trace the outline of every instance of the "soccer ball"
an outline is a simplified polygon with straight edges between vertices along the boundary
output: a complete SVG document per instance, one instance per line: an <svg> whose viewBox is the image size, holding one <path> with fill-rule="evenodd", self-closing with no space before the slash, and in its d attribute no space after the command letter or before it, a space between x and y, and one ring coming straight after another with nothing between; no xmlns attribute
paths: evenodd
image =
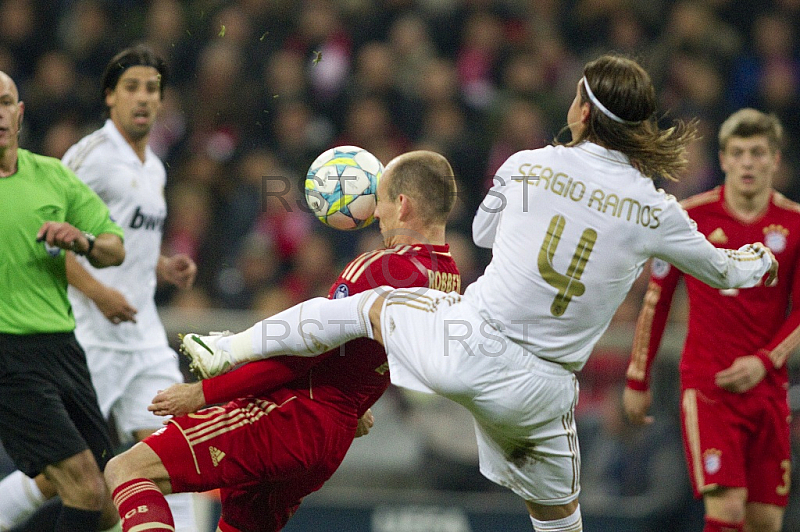
<svg viewBox="0 0 800 532"><path fill-rule="evenodd" d="M317 157L308 170L305 182L305 199L312 213L325 224L338 230L352 230L364 228L373 222L377 199L376 194L378 181L383 171L383 165L375 156L366 150L355 146L340 146L327 150Z"/></svg>

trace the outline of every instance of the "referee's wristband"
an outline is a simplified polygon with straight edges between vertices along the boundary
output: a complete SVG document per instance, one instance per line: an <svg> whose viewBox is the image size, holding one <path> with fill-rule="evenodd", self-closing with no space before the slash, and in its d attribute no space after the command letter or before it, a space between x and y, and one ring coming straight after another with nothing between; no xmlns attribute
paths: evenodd
<svg viewBox="0 0 800 532"><path fill-rule="evenodd" d="M81 233L86 239L88 243L87 248L85 252L75 252L79 255L86 256L90 255L94 247L96 238L92 233L86 232Z"/></svg>

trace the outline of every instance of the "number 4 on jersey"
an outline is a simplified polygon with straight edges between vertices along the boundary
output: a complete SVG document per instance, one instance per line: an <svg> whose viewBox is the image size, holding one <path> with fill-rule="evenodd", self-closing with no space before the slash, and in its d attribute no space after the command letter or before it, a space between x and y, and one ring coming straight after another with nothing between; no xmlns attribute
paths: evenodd
<svg viewBox="0 0 800 532"><path fill-rule="evenodd" d="M563 315L572 298L582 295L585 290L585 285L579 281L597 238L597 233L594 229L588 228L583 231L578 245L574 253L566 274L558 273L553 266L553 259L566 223L564 216L557 215L552 218L544 241L538 255L538 268L544 280L559 291L551 306L551 313L557 317Z"/></svg>

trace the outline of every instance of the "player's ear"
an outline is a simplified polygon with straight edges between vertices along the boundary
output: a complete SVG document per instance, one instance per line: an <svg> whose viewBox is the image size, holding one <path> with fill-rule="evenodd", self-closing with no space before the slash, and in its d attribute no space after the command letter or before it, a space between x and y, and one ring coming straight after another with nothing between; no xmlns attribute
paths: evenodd
<svg viewBox="0 0 800 532"><path fill-rule="evenodd" d="M410 197L404 194L399 194L397 198L399 205L398 216L398 220L403 221L407 220L411 215L413 211L413 206Z"/></svg>
<svg viewBox="0 0 800 532"><path fill-rule="evenodd" d="M106 89L105 94L105 101L106 107L110 108L114 106L115 102L115 96L113 91L109 89Z"/></svg>
<svg viewBox="0 0 800 532"><path fill-rule="evenodd" d="M582 124L586 124L588 122L590 115L590 106L588 102L584 102L581 106L580 111L580 120Z"/></svg>
<svg viewBox="0 0 800 532"><path fill-rule="evenodd" d="M725 156L725 151L723 150L719 150L718 155L719 162L720 166L724 173L727 173L729 170L727 163L727 160Z"/></svg>

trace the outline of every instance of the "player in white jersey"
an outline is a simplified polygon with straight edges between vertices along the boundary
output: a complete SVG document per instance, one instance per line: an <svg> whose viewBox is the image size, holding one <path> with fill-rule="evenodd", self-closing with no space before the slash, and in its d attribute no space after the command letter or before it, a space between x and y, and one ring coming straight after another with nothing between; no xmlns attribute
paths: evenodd
<svg viewBox="0 0 800 532"><path fill-rule="evenodd" d="M578 501L580 458L573 419L579 389L574 373L583 366L647 259L657 256L719 288L755 286L768 272L767 283L775 283L778 265L769 250L757 243L735 250L716 249L697 230L675 199L654 188L652 176L674 177L684 166L686 145L695 135L694 125L679 122L665 131L657 127L655 91L648 74L635 62L618 56L603 56L587 64L567 116L571 143L516 153L499 169L496 183L478 211L473 226L476 244L492 248L493 257L483 276L467 288L463 297L430 290L376 290L338 301L314 299L291 308L236 335L184 336L182 348L205 374L218 374L238 363L288 353L310 357L351 338L368 335L386 346L392 382L410 389L438 393L465 406L474 416L481 472L496 483L508 487L525 500L535 531L572 532L583 530Z"/></svg>
<svg viewBox="0 0 800 532"><path fill-rule="evenodd" d="M103 92L109 116L103 127L83 138L66 152L62 161L108 205L112 218L124 229L126 258L124 266L97 270L81 257L68 258L69 297L77 324L75 333L85 352L101 410L106 417L113 414L120 441L124 443L139 441L161 427L161 420L148 411L149 402L159 391L183 380L176 353L169 347L165 330L158 315L154 299L157 277L184 289L192 286L196 272L196 264L186 254L167 258L160 253L166 206L164 191L166 176L164 165L148 145L149 134L161 105L166 78L166 68L163 60L144 47L125 49L110 61L103 78ZM18 471L0 482L0 491L19 495L30 492L29 504L15 504L15 496L0 498L0 521L18 520L14 512L32 511L35 504L54 492L42 476L30 480ZM178 532L194 532L196 528L191 494L178 494L169 498Z"/></svg>

